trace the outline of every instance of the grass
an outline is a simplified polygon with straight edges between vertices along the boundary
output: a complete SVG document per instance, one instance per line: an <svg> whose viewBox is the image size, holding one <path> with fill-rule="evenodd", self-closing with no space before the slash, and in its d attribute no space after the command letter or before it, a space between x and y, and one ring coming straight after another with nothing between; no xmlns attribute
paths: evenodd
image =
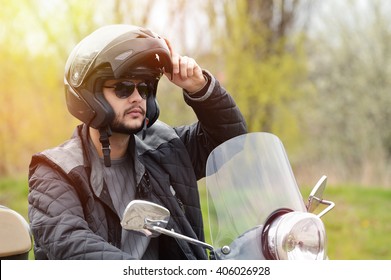
<svg viewBox="0 0 391 280"><path fill-rule="evenodd" d="M326 189L325 199L336 202L336 207L329 213L324 216L324 221L328 235L328 246L330 259L371 260L386 260L391 258L391 189L361 187L355 186L339 186Z"/></svg>
<svg viewBox="0 0 391 280"><path fill-rule="evenodd" d="M27 219L27 211L28 203L27 201L28 189L27 174L26 178L20 177L16 177L0 178L0 204L8 207L20 213Z"/></svg>
<svg viewBox="0 0 391 280"><path fill-rule="evenodd" d="M386 189L378 187L366 187L350 185L328 186L325 192L324 199L330 200L336 203L335 208L321 219L324 221L328 238L328 255L330 259L339 260L387 260L391 259L391 189ZM7 206L19 212L27 219L27 197L28 191L27 178L22 177L20 178L0 178L0 204ZM202 207L205 214L205 223L207 239L208 242L208 235L206 209L205 189L201 188ZM310 189L302 188L302 194L305 199L310 192ZM34 259L33 254L30 254L30 259Z"/></svg>

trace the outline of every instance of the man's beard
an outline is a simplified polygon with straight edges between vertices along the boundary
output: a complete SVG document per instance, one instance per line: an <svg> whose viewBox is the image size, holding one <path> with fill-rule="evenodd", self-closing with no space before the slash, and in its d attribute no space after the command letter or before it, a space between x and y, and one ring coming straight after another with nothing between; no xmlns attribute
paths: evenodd
<svg viewBox="0 0 391 280"><path fill-rule="evenodd" d="M141 125L137 128L132 128L128 127L121 122L119 120L117 116L112 122L111 124L111 128L112 132L117 133L119 133L129 135L136 134L143 129L143 125Z"/></svg>

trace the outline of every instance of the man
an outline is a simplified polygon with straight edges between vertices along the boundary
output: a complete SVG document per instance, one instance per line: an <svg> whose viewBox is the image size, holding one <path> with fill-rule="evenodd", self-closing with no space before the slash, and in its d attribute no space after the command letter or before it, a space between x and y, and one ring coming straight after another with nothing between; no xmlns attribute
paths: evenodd
<svg viewBox="0 0 391 280"><path fill-rule="evenodd" d="M65 69L65 82L67 106L71 114L83 122L76 129L72 138L59 146L34 155L30 164L29 181L29 216L35 243L35 259L207 259L205 250L192 244L162 235L152 239L121 228L120 221L126 206L132 199L143 199L157 203L169 209L171 217L167 228L202 241L204 237L202 217L196 181L205 176L206 159L213 148L228 139L247 132L244 120L233 100L209 72L201 69L194 59L176 54L167 41L147 29L129 25L110 25L97 30L81 41L70 54ZM162 74L166 74L170 81L183 89L184 99L197 115L199 121L191 125L173 128L157 120L159 115L156 93L158 82Z"/></svg>

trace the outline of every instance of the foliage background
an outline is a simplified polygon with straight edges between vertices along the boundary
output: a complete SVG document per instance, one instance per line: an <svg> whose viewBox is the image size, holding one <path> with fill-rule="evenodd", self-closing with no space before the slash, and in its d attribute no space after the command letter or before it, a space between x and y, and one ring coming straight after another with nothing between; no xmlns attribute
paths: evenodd
<svg viewBox="0 0 391 280"><path fill-rule="evenodd" d="M285 145L299 185L312 187L324 173L329 177L329 184L343 193L344 186L355 186L348 189L371 189L380 195L390 190L391 131L389 127L390 119L391 30L390 3L384 0L331 0L327 1L313 0L222 0L218 1L152 0L139 1L127 0L15 0L0 0L0 105L0 181L0 204L12 205L12 183L26 181L29 162L32 154L59 144L69 137L78 122L67 112L63 87L63 70L68 54L78 41L98 27L106 24L123 23L146 26L172 41L178 52L194 57L202 67L210 70L233 95L246 118L250 131L269 131L279 136ZM160 83L158 93L162 120L174 126L195 121L195 116L184 104L180 91L163 78ZM364 201L370 197L362 197L360 211L352 206L344 208L357 210L339 232L358 226L353 218L362 211L371 214ZM379 200L385 211L391 210L390 200ZM27 197L27 185L20 196ZM388 256L376 253L371 258Z"/></svg>

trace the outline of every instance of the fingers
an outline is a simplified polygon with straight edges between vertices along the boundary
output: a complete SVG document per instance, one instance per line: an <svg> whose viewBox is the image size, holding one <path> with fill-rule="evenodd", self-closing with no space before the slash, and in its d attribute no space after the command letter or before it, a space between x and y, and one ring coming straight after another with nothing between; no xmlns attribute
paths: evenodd
<svg viewBox="0 0 391 280"><path fill-rule="evenodd" d="M195 61L195 60L186 56L182 56L184 57L180 57L179 63L180 67L180 69L179 73L182 79L184 78L191 77L193 76L195 67L198 66Z"/></svg>
<svg viewBox="0 0 391 280"><path fill-rule="evenodd" d="M207 81L206 81L201 68L194 59L186 56L178 56L176 61L174 63L174 77L172 81L173 83L191 93L197 92L199 90L205 85Z"/></svg>
<svg viewBox="0 0 391 280"><path fill-rule="evenodd" d="M190 92L196 92L205 85L206 81L201 68L193 58L186 56L182 56L177 53L173 50L172 46L169 41L165 39L166 42L171 54L171 58L173 67L173 76L170 75L170 81L176 85Z"/></svg>
<svg viewBox="0 0 391 280"><path fill-rule="evenodd" d="M195 75L197 70L201 70L199 66L194 59L189 57L185 56L174 55L172 58L173 62L173 69L174 75L179 75L181 79L191 78Z"/></svg>
<svg viewBox="0 0 391 280"><path fill-rule="evenodd" d="M172 46L170 42L167 38L163 38L167 45L170 51L171 53L172 51Z"/></svg>
<svg viewBox="0 0 391 280"><path fill-rule="evenodd" d="M180 56L176 53L171 53L171 57L173 68L173 74L175 75L179 74L180 70Z"/></svg>
<svg viewBox="0 0 391 280"><path fill-rule="evenodd" d="M193 76L198 67L200 71L200 68L194 59L187 56L181 56L173 50L172 46L169 40L165 38L166 39L164 39L170 51L173 67L173 71L174 75L179 75L181 79L185 79Z"/></svg>

